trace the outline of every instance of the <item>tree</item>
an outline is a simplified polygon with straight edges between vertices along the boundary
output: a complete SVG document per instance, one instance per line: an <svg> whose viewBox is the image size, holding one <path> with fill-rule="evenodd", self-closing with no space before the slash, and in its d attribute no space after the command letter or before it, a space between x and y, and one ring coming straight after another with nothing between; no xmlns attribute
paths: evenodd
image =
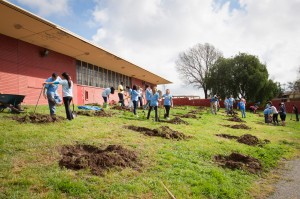
<svg viewBox="0 0 300 199"><path fill-rule="evenodd" d="M210 90L215 93L220 95L223 98L232 94L233 95L239 98L244 97L250 101L263 101L278 95L279 91L278 84L268 79L269 75L266 66L260 62L258 58L252 55L250 55L243 53L241 53L232 58L221 58L216 61L210 72L208 80L208 85Z"/></svg>
<svg viewBox="0 0 300 199"><path fill-rule="evenodd" d="M205 44L198 44L191 48L185 52L180 53L177 61L176 62L176 68L180 76L185 82L186 84L190 84L200 89L201 88L203 89L206 100L208 98L208 92L207 81L211 68L216 61L222 56L222 53L212 45L207 43Z"/></svg>
<svg viewBox="0 0 300 199"><path fill-rule="evenodd" d="M298 69L298 79L296 81L292 82L288 82L288 90L289 90L293 93L297 93L299 92L300 94L300 66Z"/></svg>

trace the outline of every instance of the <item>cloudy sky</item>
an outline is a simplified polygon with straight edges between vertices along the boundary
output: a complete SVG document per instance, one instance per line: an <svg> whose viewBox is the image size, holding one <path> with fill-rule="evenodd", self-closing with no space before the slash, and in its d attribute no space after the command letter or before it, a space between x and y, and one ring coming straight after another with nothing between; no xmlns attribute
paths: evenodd
<svg viewBox="0 0 300 199"><path fill-rule="evenodd" d="M175 68L175 61L180 53L199 43L210 43L222 52L225 57L230 57L242 52L258 56L261 61L267 65L271 79L282 83L295 80L297 76L297 69L300 65L300 0L183 0L50 0L8 0L13 3L77 34L96 43L101 47L123 58L172 81L174 84L166 86L175 94L204 95L198 90L194 89L190 86L185 86L179 78Z"/></svg>

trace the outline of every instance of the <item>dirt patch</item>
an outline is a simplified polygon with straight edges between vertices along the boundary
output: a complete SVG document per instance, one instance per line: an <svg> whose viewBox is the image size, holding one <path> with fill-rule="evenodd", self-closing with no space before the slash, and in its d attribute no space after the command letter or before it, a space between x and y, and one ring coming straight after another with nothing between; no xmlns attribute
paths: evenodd
<svg viewBox="0 0 300 199"><path fill-rule="evenodd" d="M244 129L248 130L251 129L251 128L244 124L241 124L237 125L224 125L222 126L229 127L235 129Z"/></svg>
<svg viewBox="0 0 300 199"><path fill-rule="evenodd" d="M195 114L189 113L183 115L180 117L185 118L190 118L197 119L198 118Z"/></svg>
<svg viewBox="0 0 300 199"><path fill-rule="evenodd" d="M234 117L228 119L228 121L239 122L245 122L245 121L238 117L234 116Z"/></svg>
<svg viewBox="0 0 300 199"><path fill-rule="evenodd" d="M176 117L166 122L173 124L183 124L188 125L189 123L183 120L179 117Z"/></svg>
<svg viewBox="0 0 300 199"><path fill-rule="evenodd" d="M139 166L137 155L136 153L125 148L119 145L109 145L106 149L101 149L97 147L89 145L82 145L71 145L63 146L61 149L62 158L59 162L60 167L64 167L70 169L76 170L85 169L89 169L93 175L103 175L103 172L111 168L118 167L122 168L129 167L137 169L140 165Z"/></svg>
<svg viewBox="0 0 300 199"><path fill-rule="evenodd" d="M239 169L248 171L255 174L261 172L262 168L262 166L259 160L250 156L243 155L243 154L236 153L232 153L228 156L218 155L214 156L215 161L220 165L227 168L233 169Z"/></svg>
<svg viewBox="0 0 300 199"><path fill-rule="evenodd" d="M258 139L257 137L250 134L245 134L241 136L240 137L227 134L216 134L216 136L217 136L229 139L238 139L236 140L240 143L246 144L252 146L264 146L266 144L270 143L270 141L266 139L262 140Z"/></svg>
<svg viewBox="0 0 300 199"><path fill-rule="evenodd" d="M60 116L52 116L43 114L39 114L38 113L34 114L28 114L24 116L13 116L12 119L17 121L21 123L47 123L60 122L64 120L65 120L65 118Z"/></svg>
<svg viewBox="0 0 300 199"><path fill-rule="evenodd" d="M216 136L217 136L229 139L237 139L240 137L236 136L235 136L227 134L216 134Z"/></svg>
<svg viewBox="0 0 300 199"><path fill-rule="evenodd" d="M112 106L111 109L118 110L128 111L131 112L131 111L128 107L116 106Z"/></svg>
<svg viewBox="0 0 300 199"><path fill-rule="evenodd" d="M245 134L241 136L237 139L238 142L246 144L252 146L258 145L259 143L259 139L257 137L250 134Z"/></svg>
<svg viewBox="0 0 300 199"><path fill-rule="evenodd" d="M156 129L150 129L145 127L141 127L130 125L132 126L127 126L128 129L143 133L144 134L150 136L155 136L162 137L168 139L184 140L189 138L192 136L187 136L184 134L180 132L173 130L167 126L162 126Z"/></svg>
<svg viewBox="0 0 300 199"><path fill-rule="evenodd" d="M264 117L264 115L259 113L258 114L257 113L258 117Z"/></svg>
<svg viewBox="0 0 300 199"><path fill-rule="evenodd" d="M97 111L78 111L76 112L78 116L79 115L90 116L106 117L112 117L113 115L112 113L108 112L107 112L102 109L103 110Z"/></svg>

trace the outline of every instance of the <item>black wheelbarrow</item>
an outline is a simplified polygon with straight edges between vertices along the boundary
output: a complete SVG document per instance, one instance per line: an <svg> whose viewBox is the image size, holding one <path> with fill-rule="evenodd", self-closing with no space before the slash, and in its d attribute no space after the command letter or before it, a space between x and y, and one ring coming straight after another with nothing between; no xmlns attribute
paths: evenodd
<svg viewBox="0 0 300 199"><path fill-rule="evenodd" d="M11 110L12 112L19 113L23 111L21 108L21 104L23 101L25 97L24 95L6 94L0 94L0 112L1 112L6 108L12 109Z"/></svg>

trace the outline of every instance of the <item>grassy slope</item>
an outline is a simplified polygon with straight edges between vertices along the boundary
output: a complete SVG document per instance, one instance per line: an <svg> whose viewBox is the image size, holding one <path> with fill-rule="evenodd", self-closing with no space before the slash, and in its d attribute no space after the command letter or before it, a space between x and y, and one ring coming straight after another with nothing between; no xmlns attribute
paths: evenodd
<svg viewBox="0 0 300 199"><path fill-rule="evenodd" d="M154 137L148 137L122 127L130 124L153 128L166 124L145 120L140 110L140 119L133 118L131 113L121 113L112 118L100 118L80 116L71 122L67 121L55 124L20 124L7 117L12 115L8 113L0 113L0 186L0 198L136 198L168 198L167 194L160 182L162 180L177 198L250 198L254 195L260 195L259 189L253 189L255 181L261 180L261 176L250 174L244 171L224 169L215 164L212 157L217 154L229 154L234 151L253 156L262 161L265 175L276 166L281 158L289 158L295 156L300 145L300 124L289 120L287 127L263 125L256 123L265 119L256 115L247 113L247 125L251 126L252 130L237 130L224 127L219 124L237 124L226 120L225 116L220 114L215 116L205 112L200 120L190 119L184 119L192 125L178 125L168 124L171 128L195 137L187 141L175 141ZM76 142L101 146L106 146L110 144L119 144L138 152L140 159L144 166L140 171L127 168L123 170L115 169L109 171L102 177L92 175L87 171L75 171L59 168L58 163L60 158L59 149L64 144L75 144ZM262 139L269 139L271 143L262 148L244 145L232 140L223 139L215 136L216 133L225 133L239 136L246 133L250 133ZM186 106L186 110L172 109L170 114L185 113L195 108ZM48 113L47 107L39 107L37 112ZM64 116L63 107L59 107L59 114ZM253 191L257 193L248 194Z"/></svg>

